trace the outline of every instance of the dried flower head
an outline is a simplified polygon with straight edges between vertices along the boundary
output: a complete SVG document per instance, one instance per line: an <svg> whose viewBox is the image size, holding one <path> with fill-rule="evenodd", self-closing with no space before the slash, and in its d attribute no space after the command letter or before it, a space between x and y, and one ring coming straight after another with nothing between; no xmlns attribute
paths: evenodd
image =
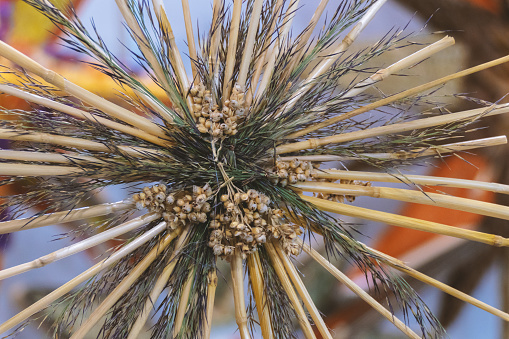
<svg viewBox="0 0 509 339"><path fill-rule="evenodd" d="M196 45L188 1L182 0L192 74L185 73L183 53L178 50L162 1L116 0L129 32L140 49L134 56L168 98L158 97L107 50L101 38L88 32L73 11L62 12L46 0L25 0L62 28L70 47L95 59L93 65L126 88L125 105L120 106L82 88L0 41L0 55L19 65L10 69L19 81L0 84L0 92L31 102L32 111L9 110L12 120L1 121L0 138L11 140L11 150L0 150L0 175L6 176L2 185L23 185L25 191L9 196L2 207L13 219L0 222L0 233L9 233L64 222L101 218L76 232L103 230L88 238L28 263L0 271L0 280L32 270L125 234L128 239L89 269L0 325L0 333L22 328L28 319L65 297L68 305L54 325L55 337L82 338L100 320L102 338L137 338L153 309L157 310L151 333L152 338L208 338L217 281L216 262L221 259L230 263L237 324L242 338L250 338L255 319L245 302L244 279L248 279L263 338L291 338L297 335L296 323L306 338L315 338L312 323L323 338L333 338L290 259L304 251L410 337L442 337L443 328L412 288L396 272L401 271L508 320L509 315L427 277L394 258L374 250L354 238L347 224L325 212L331 212L501 246L509 246L508 238L358 207L351 203L358 195L430 204L509 220L509 207L412 189L421 185L462 187L507 193L507 186L471 181L401 174L402 167L428 158L506 142L505 136L471 141L453 141L482 116L509 112L509 106L497 105L452 114L440 109L410 116L408 109L426 98L424 93L450 80L505 62L506 57L381 99L363 92L393 73L412 66L453 43L448 36L383 69L368 68L365 64L386 51L408 44L402 31L395 31L367 49L350 53L349 47L385 2L381 0L343 0L315 39L310 39L328 1L321 1L307 28L292 38L292 21L299 8L299 0L234 0L232 4L214 0L212 23L207 35ZM388 309L366 293L309 245L311 236L322 236L329 256L340 256L364 272L377 292L389 302ZM91 206L87 204L100 189L119 184L126 186L125 200ZM415 317L420 336L391 313L398 308ZM371 186L371 182L407 182L407 189ZM18 218L31 207L43 205L44 211L28 218ZM344 170L319 168L323 162L342 161ZM361 118L363 113L390 107L394 112ZM354 163L363 163L368 171L345 170ZM354 80L346 84L343 79L352 75Z"/></svg>

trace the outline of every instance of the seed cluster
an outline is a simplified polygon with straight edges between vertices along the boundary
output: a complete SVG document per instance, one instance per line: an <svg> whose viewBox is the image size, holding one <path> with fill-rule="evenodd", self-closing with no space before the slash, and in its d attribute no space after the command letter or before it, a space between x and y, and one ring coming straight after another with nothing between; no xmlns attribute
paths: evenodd
<svg viewBox="0 0 509 339"><path fill-rule="evenodd" d="M283 211L279 209L273 209L269 207L270 199L265 195L255 190L251 189L246 192L237 192L232 197L226 194L220 197L223 204L223 212L211 216L212 220L209 226L212 230L209 241L209 245L217 256L227 257L232 254L236 248L240 249L243 257L246 257L248 253L253 253L258 247L266 242L271 237L281 240L283 247L288 253L299 254L298 246L293 241L300 233L300 227L287 224L283 224Z"/></svg>
<svg viewBox="0 0 509 339"><path fill-rule="evenodd" d="M207 202L212 195L212 190L208 184L202 187L194 186L192 192L186 191L182 191L175 193L171 193L167 194L165 185L160 184L149 187L144 187L142 192L133 195L133 199L136 203L136 207L139 209L147 208L151 211L162 213L163 219L167 222L169 227L173 230L190 224L207 222L208 218L208 214L212 208L209 202Z"/></svg>
<svg viewBox="0 0 509 339"><path fill-rule="evenodd" d="M269 197L253 189L243 192L238 192L230 196L226 194L220 197L221 203L215 209L208 201L212 199L213 192L208 184L203 187L193 186L193 192L183 190L176 193L167 193L165 185L160 184L149 187L144 187L142 191L133 195L136 206L140 210L146 208L150 211L161 213L169 228L174 229L188 225L209 222L210 234L209 244L215 255L226 258L233 254L236 248L240 249L243 257L255 251L270 238L278 239L286 253L296 255L300 253L300 247L294 240L303 233L299 226L285 222L284 214L282 210L269 207L271 202Z"/></svg>
<svg viewBox="0 0 509 339"><path fill-rule="evenodd" d="M197 120L197 127L200 132L205 134L207 133L211 135L216 139L224 138L233 135L237 134L237 125L238 119L243 118L246 112L244 93L237 84L233 89L230 98L223 103L222 109L220 109L218 104L213 103L211 91L206 89L204 85L200 84L191 89L190 93L193 103L193 110Z"/></svg>
<svg viewBox="0 0 509 339"><path fill-rule="evenodd" d="M272 174L274 175L272 179L272 183L281 185L283 188L289 184L294 184L300 181L307 181L311 176L311 172L313 167L311 162L300 161L296 159L289 161L290 162L277 160L275 166L272 170Z"/></svg>

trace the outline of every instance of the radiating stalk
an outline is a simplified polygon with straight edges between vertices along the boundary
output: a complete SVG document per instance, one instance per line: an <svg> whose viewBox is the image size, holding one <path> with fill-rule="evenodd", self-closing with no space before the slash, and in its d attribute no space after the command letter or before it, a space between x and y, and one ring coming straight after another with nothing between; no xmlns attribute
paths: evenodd
<svg viewBox="0 0 509 339"><path fill-rule="evenodd" d="M355 40L362 31L369 23L375 15L387 0L379 0L370 6L363 16L354 26L337 47L325 57L320 62L317 66L315 66L305 81L305 82L284 108L283 113L292 109L293 107L302 96L311 89L316 80L332 67L332 66L343 54Z"/></svg>
<svg viewBox="0 0 509 339"><path fill-rule="evenodd" d="M244 292L243 266L241 254L239 249L236 249L235 254L232 256L231 263L232 287L233 291L235 307L235 314L236 322L238 326L241 339L251 339L249 332L247 321L247 316L245 299Z"/></svg>
<svg viewBox="0 0 509 339"><path fill-rule="evenodd" d="M38 216L13 220L0 222L0 234L4 234L46 226L62 223L93 218L125 210L134 207L134 203L130 200L127 200L118 202L102 204L93 206L45 214Z"/></svg>
<svg viewBox="0 0 509 339"><path fill-rule="evenodd" d="M17 64L26 70L35 74L51 84L77 98L102 111L107 114L156 136L167 137L163 129L159 126L151 121L86 90L67 80L62 76L57 73L46 68L2 41L0 41L0 55Z"/></svg>
<svg viewBox="0 0 509 339"><path fill-rule="evenodd" d="M90 140L73 137L64 136L39 132L26 132L20 133L17 129L0 128L0 139L27 141L52 144L62 146L101 152L111 153L112 149L102 143ZM140 147L119 145L117 148L122 151L134 157L142 157L145 152L152 156L165 155L159 151Z"/></svg>
<svg viewBox="0 0 509 339"><path fill-rule="evenodd" d="M30 102L60 111L75 117L97 123L114 130L137 137L160 146L164 146L168 144L168 142L145 131L123 124L116 122L71 106L66 105L62 103L14 88L10 86L0 84L0 92L17 97Z"/></svg>
<svg viewBox="0 0 509 339"><path fill-rule="evenodd" d="M430 82L395 94L349 112L337 116L320 123L318 123L290 135L289 138L296 138L344 120L349 119L358 115L392 103L396 101L422 92L435 87L440 86L452 80L460 78L504 63L509 62L509 56L505 56L483 64L452 74Z"/></svg>
<svg viewBox="0 0 509 339"><path fill-rule="evenodd" d="M213 313L215 296L218 280L216 270L210 271L208 275L207 297L206 306L206 322L203 329L203 339L209 339L211 330Z"/></svg>
<svg viewBox="0 0 509 339"><path fill-rule="evenodd" d="M297 319L303 332L306 339L316 339L316 337L309 322L306 314L304 310L292 284L286 272L282 262L280 260L274 247L271 243L266 243L265 245L273 266L284 289L290 300L297 315Z"/></svg>
<svg viewBox="0 0 509 339"><path fill-rule="evenodd" d="M509 321L509 314L485 303L471 296L437 280L410 267L400 260L397 259L374 249L367 247L367 248L386 260L386 263L392 267L430 286L437 288L446 293L452 296L468 303L494 315L506 321Z"/></svg>
<svg viewBox="0 0 509 339"><path fill-rule="evenodd" d="M386 173L368 172L357 171L335 170L323 169L325 170L315 170L312 174L313 178L320 179L332 179L341 180L339 179L352 180L399 183L420 185L446 187L454 187L472 189L478 189L505 194L509 194L509 185L464 179L418 175L409 175L398 173L390 174Z"/></svg>
<svg viewBox="0 0 509 339"><path fill-rule="evenodd" d="M157 299L164 289L173 271L177 261L176 258L181 252L182 248L183 248L189 232L189 228L186 228L179 237L175 246L175 248L169 260L167 265L157 280L140 313L136 321L130 331L127 339L137 339L145 324L149 316L151 308L154 308L154 303Z"/></svg>
<svg viewBox="0 0 509 339"><path fill-rule="evenodd" d="M352 196L367 196L377 198L388 199L428 205L445 208L463 211L502 219L509 220L509 206L505 206L492 203L465 198L436 193L418 191L414 190L385 187L381 187L354 185L323 182L308 181L294 184L292 186L300 190L311 192Z"/></svg>
<svg viewBox="0 0 509 339"><path fill-rule="evenodd" d="M235 63L235 57L237 48L240 23L241 18L242 0L234 0L231 20L230 25L230 29L228 43L227 55L224 73L224 81L223 86L222 97L223 103L230 98L230 92L232 88L232 77L234 69Z"/></svg>
<svg viewBox="0 0 509 339"><path fill-rule="evenodd" d="M319 209L326 211L363 219L386 223L386 224L439 234L475 241L498 247L505 247L509 246L509 239L498 235L484 233L423 220L364 208L328 201L327 200L301 195L301 198L311 203Z"/></svg>
<svg viewBox="0 0 509 339"><path fill-rule="evenodd" d="M161 252L173 241L174 237L167 236L156 245L143 259L139 261L135 267L130 270L130 272L103 301L98 307L94 309L89 317L71 337L71 339L82 339L94 326L115 304L150 266Z"/></svg>
<svg viewBox="0 0 509 339"><path fill-rule="evenodd" d="M268 307L264 285L263 277L259 253L256 252L248 256L247 260L250 279L260 324L263 339L274 339L270 316L270 311Z"/></svg>
<svg viewBox="0 0 509 339"><path fill-rule="evenodd" d="M7 278L35 269L40 268L69 256L83 251L117 237L160 218L160 214L156 213L151 213L135 218L129 221L76 243L29 262L5 269L0 271L0 281Z"/></svg>
<svg viewBox="0 0 509 339"><path fill-rule="evenodd" d="M315 324L323 338L333 339L319 311L312 300L306 288L293 264L290 260L288 256L282 251L281 246L276 242L272 242L273 245L280 259L284 266L286 271L297 291L300 296L301 297Z"/></svg>
<svg viewBox="0 0 509 339"><path fill-rule="evenodd" d="M57 153L45 152L23 151L17 151L0 149L0 159L8 160L40 162L61 163L69 164L70 163L88 163L98 165L103 165L107 163L102 160L91 156L86 156L73 153L63 153L65 154Z"/></svg>
<svg viewBox="0 0 509 339"><path fill-rule="evenodd" d="M27 319L31 316L41 311L55 301L71 291L82 283L90 279L103 270L104 270L152 239L167 228L166 222L162 222L156 226L122 247L107 258L98 263L60 287L56 289L30 306L26 308L2 324L0 326L0 333L6 332ZM181 232L179 230L167 235L164 239L171 241Z"/></svg>
<svg viewBox="0 0 509 339"><path fill-rule="evenodd" d="M391 312L384 307L360 287L357 285L343 273L340 271L307 244L298 239L306 253L307 253L316 261L342 283L344 284L357 295L366 302L383 316L391 322L406 335L411 338L420 339L421 337L414 332L400 320Z"/></svg>
<svg viewBox="0 0 509 339"><path fill-rule="evenodd" d="M251 15L249 28L247 33L245 45L237 79L237 83L240 85L243 90L245 90L245 87L250 64L251 59L253 55L253 50L255 42L256 35L258 28L261 13L264 1L262 0L254 0L253 7Z"/></svg>
<svg viewBox="0 0 509 339"><path fill-rule="evenodd" d="M465 122L469 120L473 121L481 117L493 116L500 114L504 114L509 112L509 105L506 104L492 106L488 108L482 108L465 111L416 120L384 126L370 128L352 132L339 134L321 138L312 138L304 141L286 144L276 147L277 154L289 153L307 149L313 149L330 144L342 143L350 141L363 139L390 134L400 133L442 125L453 123Z"/></svg>

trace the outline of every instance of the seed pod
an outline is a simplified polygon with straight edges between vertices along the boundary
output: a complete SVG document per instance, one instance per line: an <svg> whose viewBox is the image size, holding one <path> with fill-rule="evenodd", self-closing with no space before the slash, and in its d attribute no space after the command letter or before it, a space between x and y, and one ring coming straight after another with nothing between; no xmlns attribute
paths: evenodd
<svg viewBox="0 0 509 339"><path fill-rule="evenodd" d="M155 196L155 200L159 203L163 203L165 200L165 194L161 192L159 193Z"/></svg>
<svg viewBox="0 0 509 339"><path fill-rule="evenodd" d="M208 203L206 202L202 205L201 210L201 211L207 213L211 211L211 205Z"/></svg>
<svg viewBox="0 0 509 339"><path fill-rule="evenodd" d="M224 246L219 244L217 246L216 244L213 248L214 255L218 256L222 254L223 252Z"/></svg>
<svg viewBox="0 0 509 339"><path fill-rule="evenodd" d="M197 218L200 223L203 223L207 221L207 217L206 213L199 213Z"/></svg>
<svg viewBox="0 0 509 339"><path fill-rule="evenodd" d="M196 202L199 206L200 205L204 204L207 198L208 197L204 194L199 194L196 199Z"/></svg>

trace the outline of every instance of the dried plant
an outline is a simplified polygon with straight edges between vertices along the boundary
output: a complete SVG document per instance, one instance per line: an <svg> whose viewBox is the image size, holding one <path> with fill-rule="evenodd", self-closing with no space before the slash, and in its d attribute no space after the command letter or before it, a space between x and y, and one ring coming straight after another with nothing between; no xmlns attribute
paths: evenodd
<svg viewBox="0 0 509 339"><path fill-rule="evenodd" d="M152 338L186 338L209 337L217 279L216 260L230 262L236 321L242 338L251 338L254 316L245 301L244 280L248 278L263 338L296 338L298 325L306 338L333 338L290 259L304 251L411 338L442 336L445 330L398 271L409 275L509 321L509 315L410 268L401 261L374 250L354 238L349 226L326 211L484 243L493 246L509 246L508 238L358 207L351 203L357 195L430 204L509 220L509 207L436 193L423 193L413 187L434 186L473 188L507 194L509 186L475 181L403 174L402 169L408 164L425 163L425 159L505 143L505 136L456 142L484 116L509 112L509 106L497 105L453 113L440 106L417 115L408 113L426 103L429 93L446 82L508 61L506 57L386 97L366 94L366 89L454 44L448 36L389 66L378 70L366 65L384 52L409 45L405 31L396 30L369 48L353 52L348 49L385 1L342 0L315 40L311 37L328 1L321 1L307 28L292 39L292 21L299 8L299 0L234 0L232 4L214 0L212 25L197 45L187 0L182 0L189 51L179 52L162 1L116 0L129 31L140 50L132 54L172 102L169 107L112 54L96 32L88 32L72 9L63 13L46 0L25 0L52 20L66 34L64 39L71 48L96 60L90 65L104 72L125 88L125 106L120 106L82 88L0 41L0 54L15 64L9 71L20 81L0 84L0 92L31 102L32 111L6 110L14 119L2 121L0 138L11 140L11 150L0 150L0 174L6 177L2 185L24 185L24 192L6 197L2 210L8 212L11 220L0 221L0 233L10 233L65 222L103 218L75 232L98 231L95 235L33 261L0 271L0 280L35 269L125 234L128 240L89 269L0 325L0 333L21 330L30 318L55 303L65 301L65 309L54 324L54 337L70 334L73 339L81 338L101 320L101 338L136 338L155 309ZM375 293L389 302L385 307L309 246L312 237L323 237L329 257L339 256L365 273ZM106 186L124 184L127 198L121 201L79 208ZM371 182L403 182L408 188L371 187ZM344 170L320 169L320 163L342 161ZM29 208L42 205L46 210L28 218L20 218ZM419 336L405 324L411 313L419 326ZM345 169L357 161L372 169L365 172ZM363 118L363 113L392 108L392 112ZM193 74L186 74L183 55L189 55ZM393 315L398 308L404 312L404 322Z"/></svg>

